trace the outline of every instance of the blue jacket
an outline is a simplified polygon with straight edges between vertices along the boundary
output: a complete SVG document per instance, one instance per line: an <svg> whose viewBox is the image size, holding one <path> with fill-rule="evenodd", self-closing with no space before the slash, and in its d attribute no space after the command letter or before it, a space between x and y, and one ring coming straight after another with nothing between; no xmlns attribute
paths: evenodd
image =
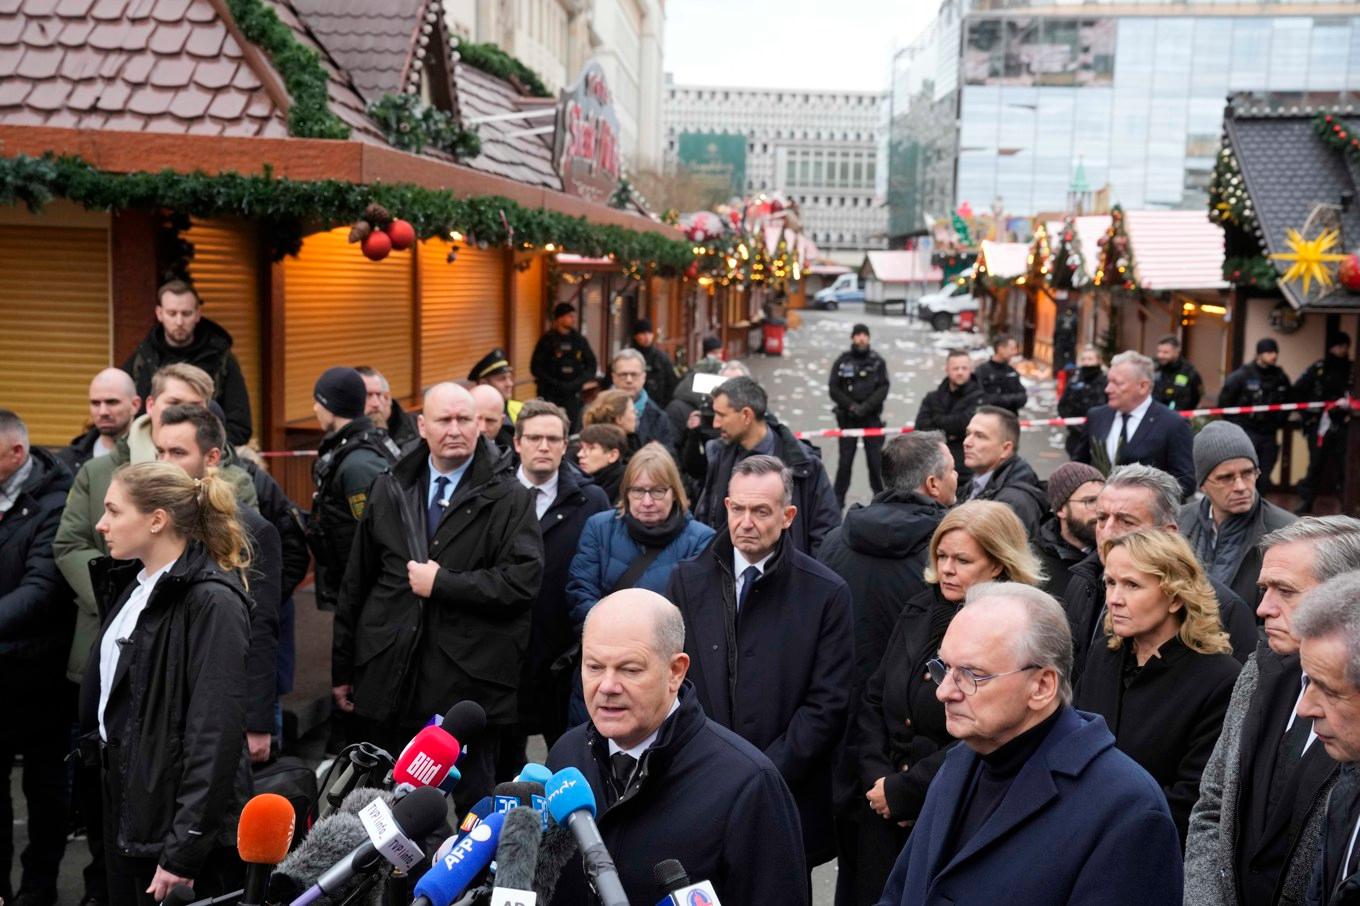
<svg viewBox="0 0 1360 906"><path fill-rule="evenodd" d="M623 519L615 509L592 515L586 522L571 567L566 597L573 625L579 628L596 602L608 594L633 561L644 554L644 548L630 537ZM665 594L672 568L679 562L694 557L706 547L716 532L686 513L683 531L648 567L633 587L643 588Z"/></svg>
<svg viewBox="0 0 1360 906"><path fill-rule="evenodd" d="M1160 788L1145 771L1118 749L1102 718L1068 708L1015 779L996 811L951 859L943 859L942 849L979 757L965 745L954 746L931 786L922 811L888 881L878 906L935 906L1005 902L1009 906L1095 906L1149 906L1182 902L1182 868L1178 835Z"/></svg>

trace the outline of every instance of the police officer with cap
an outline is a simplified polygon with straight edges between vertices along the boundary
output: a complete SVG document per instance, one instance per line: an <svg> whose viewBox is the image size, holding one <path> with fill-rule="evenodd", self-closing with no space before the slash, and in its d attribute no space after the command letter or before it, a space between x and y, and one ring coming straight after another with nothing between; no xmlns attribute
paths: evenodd
<svg viewBox="0 0 1360 906"><path fill-rule="evenodd" d="M1254 406L1289 402L1290 378L1277 364L1279 348L1275 339L1267 337L1258 341L1254 360L1243 365L1229 375L1219 395L1218 405L1223 407L1240 406ZM1258 483L1267 486L1279 454L1278 434L1288 418L1288 413L1272 413L1244 414L1225 416L1229 420L1241 426L1247 434L1257 455L1261 474Z"/></svg>
<svg viewBox="0 0 1360 906"><path fill-rule="evenodd" d="M313 470L315 489L307 527L308 541L316 561L316 601L321 610L334 610L356 528L366 508L369 490L375 478L397 460L400 451L385 432L364 415L367 393L363 376L353 368L338 366L325 370L314 386L314 412L325 434Z"/></svg>
<svg viewBox="0 0 1360 906"><path fill-rule="evenodd" d="M467 380L472 383L490 385L499 392L505 401L505 425L512 432L524 403L512 398L515 391L515 380L513 368L504 349L495 347L476 363L469 372Z"/></svg>
<svg viewBox="0 0 1360 906"><path fill-rule="evenodd" d="M576 328L576 309L570 304L562 301L553 308L551 327L536 344L531 360L531 372L536 381L540 397L564 408L570 417L573 431L579 430L582 406L581 392L585 384L596 377L597 359L588 341Z"/></svg>
<svg viewBox="0 0 1360 906"><path fill-rule="evenodd" d="M837 358L831 368L829 387L839 428L883 427L882 410L889 391L890 383L886 361L870 347L870 330L865 324L855 324L852 330L852 347ZM843 510L849 486L858 439L854 437L840 437L839 442L839 456L834 488L838 504ZM875 495L882 490L881 455L884 439L880 436L863 438L871 489Z"/></svg>

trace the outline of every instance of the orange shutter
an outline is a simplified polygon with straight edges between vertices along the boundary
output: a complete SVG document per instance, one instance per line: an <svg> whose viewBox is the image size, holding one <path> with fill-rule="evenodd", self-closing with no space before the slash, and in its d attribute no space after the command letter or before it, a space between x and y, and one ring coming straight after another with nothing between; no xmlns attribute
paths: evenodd
<svg viewBox="0 0 1360 906"><path fill-rule="evenodd" d="M110 364L110 307L108 233L106 229L29 226L0 226L0 265L4 297L0 326L0 405L12 409L24 419L34 444L64 445L88 424L88 385L95 374Z"/></svg>
<svg viewBox="0 0 1360 906"><path fill-rule="evenodd" d="M262 340L260 278L255 229L245 221L195 221L183 238L194 245L194 256L190 264L190 275L204 303L204 316L216 322L230 333L233 339L232 349L240 365L248 390L253 420L254 439L258 445L262 436L263 415L262 378Z"/></svg>
<svg viewBox="0 0 1360 906"><path fill-rule="evenodd" d="M450 245L443 240L431 239L419 244L421 276L421 381L426 386L442 381L466 379L472 366L495 347L505 347L505 251L499 247L486 249L461 247L453 264L446 261Z"/></svg>
<svg viewBox="0 0 1360 906"><path fill-rule="evenodd" d="M544 256L533 256L526 271L516 273L516 302L513 325L516 347L513 362L517 384L516 394L519 399L530 399L537 395L536 384L530 370L531 359L535 345L545 329L545 307Z"/></svg>
<svg viewBox="0 0 1360 906"><path fill-rule="evenodd" d="M379 263L363 257L358 245L347 244L348 227L307 236L298 258L285 258L285 420L292 422L312 417L312 387L323 370L335 365L370 365L387 376L394 396L404 397L415 392L412 362L413 340L413 300L412 251L395 252Z"/></svg>

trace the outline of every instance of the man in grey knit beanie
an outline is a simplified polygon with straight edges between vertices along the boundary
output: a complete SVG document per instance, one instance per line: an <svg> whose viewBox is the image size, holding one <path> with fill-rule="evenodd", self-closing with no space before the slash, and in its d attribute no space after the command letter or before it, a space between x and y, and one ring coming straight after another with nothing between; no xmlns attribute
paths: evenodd
<svg viewBox="0 0 1360 906"><path fill-rule="evenodd" d="M1258 544L1262 536L1294 521L1293 514L1261 498L1257 486L1260 471L1256 449L1241 426L1225 421L1214 421L1205 426L1194 438L1193 455L1196 484L1204 496L1184 505L1179 512L1178 527L1191 545L1206 571L1216 579L1228 585L1254 609L1260 596L1257 586L1261 560Z"/></svg>

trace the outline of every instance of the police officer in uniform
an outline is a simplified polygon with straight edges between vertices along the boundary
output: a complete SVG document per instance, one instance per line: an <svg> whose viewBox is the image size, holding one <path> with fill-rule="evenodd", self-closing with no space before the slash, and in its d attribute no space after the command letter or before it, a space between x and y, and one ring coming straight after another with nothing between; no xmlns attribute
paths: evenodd
<svg viewBox="0 0 1360 906"><path fill-rule="evenodd" d="M316 560L316 601L321 610L334 610L358 522L365 512L369 490L375 478L399 458L400 450L383 429L376 426L364 413L367 393L363 377L353 368L336 366L323 373L314 386L314 411L325 433L313 471L315 490L307 527L308 541Z"/></svg>
<svg viewBox="0 0 1360 906"><path fill-rule="evenodd" d="M571 304L563 302L553 308L551 327L536 344L531 360L531 372L536 380L540 397L564 408L570 417L573 432L580 429L582 404L581 391L585 384L596 376L597 360L587 340L576 328L576 311Z"/></svg>
<svg viewBox="0 0 1360 906"><path fill-rule="evenodd" d="M1345 457L1347 409L1335 408L1324 413L1309 411L1303 414L1303 426L1309 450L1309 465L1305 479L1298 484L1299 505L1295 512L1301 515L1311 512L1316 495L1339 493ZM1349 335L1340 330L1328 334L1326 355L1308 367L1293 384L1293 394L1295 402L1330 401L1346 397L1352 382Z"/></svg>
<svg viewBox="0 0 1360 906"><path fill-rule="evenodd" d="M1181 341L1174 335L1166 335L1158 341L1156 349L1157 366L1152 398L1175 411L1195 410L1203 395L1203 381L1194 365L1183 357Z"/></svg>
<svg viewBox="0 0 1360 906"><path fill-rule="evenodd" d="M1290 378L1277 364L1279 348L1274 338L1263 338L1257 342L1255 359L1245 364L1228 376L1220 393L1218 406L1254 406L1288 402L1290 390ZM1268 485L1279 454L1278 432L1288 418L1287 412L1231 415L1226 418L1242 427L1248 436L1257 454L1261 476L1257 483Z"/></svg>
<svg viewBox="0 0 1360 906"><path fill-rule="evenodd" d="M473 366L468 375L467 381L476 384L486 384L495 388L505 400L505 417L504 426L509 429L512 436L523 402L512 398L515 391L515 378L513 368L504 349L496 346Z"/></svg>
<svg viewBox="0 0 1360 906"><path fill-rule="evenodd" d="M865 324L855 324L852 330L852 347L838 357L831 368L829 390L838 426L844 428L883 427L882 412L890 384L886 361L870 347L870 330ZM838 504L843 510L850 481L858 440L854 437L840 437L838 465L834 488ZM881 470L881 453L884 439L880 436L863 438L871 489L875 495L883 489Z"/></svg>

